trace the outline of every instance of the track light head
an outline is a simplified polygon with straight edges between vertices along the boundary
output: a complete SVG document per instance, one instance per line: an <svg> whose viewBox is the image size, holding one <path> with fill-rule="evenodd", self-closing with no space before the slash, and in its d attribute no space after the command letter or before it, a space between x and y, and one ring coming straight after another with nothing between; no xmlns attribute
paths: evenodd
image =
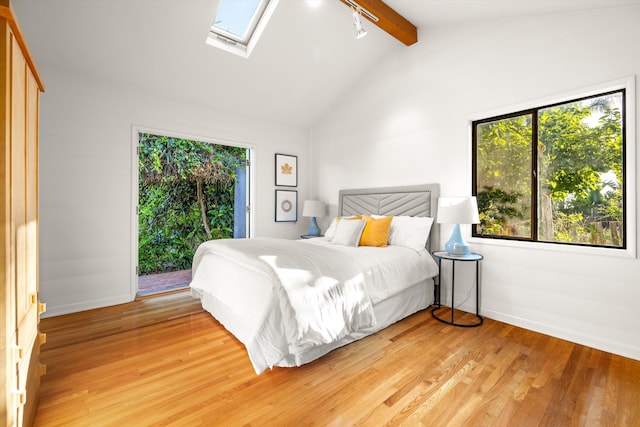
<svg viewBox="0 0 640 427"><path fill-rule="evenodd" d="M354 22L354 26L356 29L356 39L358 39L362 38L367 35L367 32L362 26L360 11L354 8L353 17Z"/></svg>

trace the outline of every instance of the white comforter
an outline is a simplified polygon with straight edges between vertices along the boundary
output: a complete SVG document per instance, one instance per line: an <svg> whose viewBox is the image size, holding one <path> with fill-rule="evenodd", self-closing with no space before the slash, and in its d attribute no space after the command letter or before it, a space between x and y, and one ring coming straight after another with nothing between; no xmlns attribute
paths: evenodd
<svg viewBox="0 0 640 427"><path fill-rule="evenodd" d="M405 288L437 273L437 267L428 252L398 247L377 248L365 247L353 248L331 244L319 239L299 241L255 238L254 239L216 240L203 243L194 255L192 287L195 294L203 298L209 298L218 309L211 313L246 346L251 360L257 373L275 365L287 355L315 346L333 342L351 333L375 325L373 304L399 292Z"/></svg>

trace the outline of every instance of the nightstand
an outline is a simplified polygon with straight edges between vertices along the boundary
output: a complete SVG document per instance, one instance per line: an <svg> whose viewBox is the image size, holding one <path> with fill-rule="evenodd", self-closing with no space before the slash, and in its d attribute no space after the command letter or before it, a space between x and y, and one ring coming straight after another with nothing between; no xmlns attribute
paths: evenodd
<svg viewBox="0 0 640 427"><path fill-rule="evenodd" d="M438 259L438 282L435 286L435 299L434 304L437 306L432 309L432 316L439 321L450 325L462 327L474 327L479 326L483 323L483 319L479 314L479 264L483 257L481 254L472 253L465 255L451 255L444 251L433 252L433 256ZM475 262L476 278L475 277L476 295L476 315L477 322L472 324L456 323L454 318L455 276L455 268L457 262ZM451 302L451 320L442 319L436 315L436 311L442 308L441 303L441 266L442 260L447 260L452 262L451 288L452 289Z"/></svg>
<svg viewBox="0 0 640 427"><path fill-rule="evenodd" d="M302 239L310 239L315 238L324 237L324 235L320 235L316 236L312 235L305 235L307 234L299 236Z"/></svg>

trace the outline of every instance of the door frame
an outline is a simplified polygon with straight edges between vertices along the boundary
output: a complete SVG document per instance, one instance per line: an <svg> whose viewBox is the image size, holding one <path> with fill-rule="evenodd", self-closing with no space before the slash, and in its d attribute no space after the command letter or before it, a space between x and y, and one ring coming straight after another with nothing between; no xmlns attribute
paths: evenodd
<svg viewBox="0 0 640 427"><path fill-rule="evenodd" d="M249 142L209 137L174 131L137 125L132 125L131 162L131 218L130 258L131 262L130 271L130 299L134 300L138 290L138 215L137 211L139 200L138 186L139 172L138 155L139 133L147 133L164 136L199 141L211 144L239 147L248 150L248 160L246 182L246 196L247 204L251 209L245 209L247 237L253 237L255 204L255 192L250 190L255 187L254 163L256 147Z"/></svg>

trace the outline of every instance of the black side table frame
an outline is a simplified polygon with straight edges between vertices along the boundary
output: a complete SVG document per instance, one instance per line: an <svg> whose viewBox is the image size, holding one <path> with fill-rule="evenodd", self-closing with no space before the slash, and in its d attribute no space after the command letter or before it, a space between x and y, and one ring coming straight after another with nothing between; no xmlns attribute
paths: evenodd
<svg viewBox="0 0 640 427"><path fill-rule="evenodd" d="M447 324L460 327L476 327L482 325L483 319L479 314L479 262L483 259L482 255L472 253L465 255L451 255L444 251L437 251L432 254L438 259L438 281L434 287L434 304L435 306L432 310L432 317L441 322ZM476 311L475 315L478 321L472 324L456 323L454 318L455 284L455 266L457 261L468 262L475 262L476 272L475 287L476 285ZM451 320L442 319L436 315L436 311L442 308L441 303L441 281L442 275L441 264L443 259L452 261L452 273L451 282L452 286L451 307Z"/></svg>

